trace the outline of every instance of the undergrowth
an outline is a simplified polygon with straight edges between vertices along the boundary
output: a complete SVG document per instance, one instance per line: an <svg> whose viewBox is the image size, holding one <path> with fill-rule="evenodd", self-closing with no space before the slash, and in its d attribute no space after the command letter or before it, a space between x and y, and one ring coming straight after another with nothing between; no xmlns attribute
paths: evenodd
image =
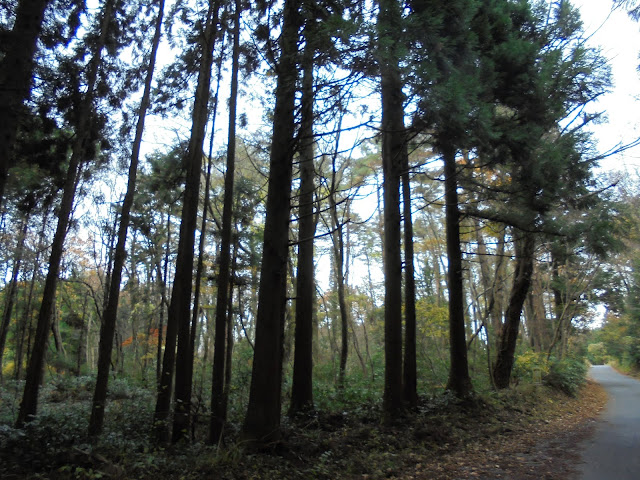
<svg viewBox="0 0 640 480"><path fill-rule="evenodd" d="M389 425L381 422L382 412L376 389L367 389L365 380L353 382L343 389L318 391L316 411L290 419L283 416L282 439L262 451L248 451L239 439L240 419L236 416L230 422L224 444L220 448L204 445L207 415L200 416L193 442L164 448L157 447L151 440L151 421L155 399L148 391L125 383L114 383L106 413L105 432L96 443L86 437L90 400L85 397L86 382L80 379L50 386L39 416L22 430L14 429L7 420L6 403L0 404L3 421L0 427L0 456L5 460L0 467L0 478L34 478L79 479L103 478L140 479L176 478L193 479L213 478L228 479L289 479L376 478L399 476L419 463L436 461L442 455L462 449L466 444L521 429L548 414L549 399L563 404L562 394L546 387L527 384L502 392L485 393L463 402L448 393L435 393L421 397L418 408ZM4 389L1 394L11 396L11 390ZM61 392L68 396L66 401L60 401Z"/></svg>

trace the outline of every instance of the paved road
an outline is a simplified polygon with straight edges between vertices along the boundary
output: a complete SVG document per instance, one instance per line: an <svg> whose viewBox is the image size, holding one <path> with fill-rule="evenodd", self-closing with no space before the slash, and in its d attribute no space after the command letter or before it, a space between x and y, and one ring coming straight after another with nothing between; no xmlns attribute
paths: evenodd
<svg viewBox="0 0 640 480"><path fill-rule="evenodd" d="M593 366L590 371L590 375L604 387L609 395L609 401L599 420L594 437L584 444L585 450L582 458L584 463L581 467L581 480L640 480L640 381L621 375L609 366Z"/></svg>

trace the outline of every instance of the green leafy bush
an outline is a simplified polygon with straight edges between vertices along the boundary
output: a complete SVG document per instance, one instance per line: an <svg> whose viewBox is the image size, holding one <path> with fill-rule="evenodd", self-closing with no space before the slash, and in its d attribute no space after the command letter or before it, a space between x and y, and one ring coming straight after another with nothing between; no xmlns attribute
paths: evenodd
<svg viewBox="0 0 640 480"><path fill-rule="evenodd" d="M55 375L50 378L44 386L42 390L42 394L45 401L51 403L63 403L73 401L85 401L91 399L95 388L95 379L90 376L82 376L78 377L74 376Z"/></svg>
<svg viewBox="0 0 640 480"><path fill-rule="evenodd" d="M595 365L600 365L608 363L608 357L606 349L604 342L600 342L596 343L588 344L587 351L587 357L590 362Z"/></svg>
<svg viewBox="0 0 640 480"><path fill-rule="evenodd" d="M546 353L532 351L528 350L516 356L512 374L513 380L517 383L523 382L536 383L540 380L539 379L537 372L542 376L549 375L551 366L546 357L547 357Z"/></svg>
<svg viewBox="0 0 640 480"><path fill-rule="evenodd" d="M565 393L570 396L575 396L580 387L585 384L588 367L582 359L572 358L566 358L561 360L552 360L550 364L549 372L544 378L544 383L549 386Z"/></svg>

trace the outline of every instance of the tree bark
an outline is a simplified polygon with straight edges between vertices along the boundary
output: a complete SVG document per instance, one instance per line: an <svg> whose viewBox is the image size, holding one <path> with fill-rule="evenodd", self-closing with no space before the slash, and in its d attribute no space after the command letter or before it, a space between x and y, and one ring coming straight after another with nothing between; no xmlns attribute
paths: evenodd
<svg viewBox="0 0 640 480"><path fill-rule="evenodd" d="M224 192L218 278L215 323L214 357L212 379L211 418L209 436L209 443L214 444L218 443L221 437L226 419L225 392L225 365L227 342L227 314L230 309L229 300L230 296L231 250L233 221L234 188L236 145L236 120L238 89L238 81L240 38L241 1L235 0L232 64L229 105L229 125L227 149L227 163L224 181Z"/></svg>
<svg viewBox="0 0 640 480"><path fill-rule="evenodd" d="M515 239L516 259L516 265L513 283L505 316L505 320L498 338L496 360L494 366L493 373L495 384L498 389L503 389L509 386L511 373L514 361L515 351L523 306L530 288L533 269L534 258L535 238L534 234L526 232L518 232L522 237Z"/></svg>
<svg viewBox="0 0 640 480"><path fill-rule="evenodd" d="M256 322L255 349L248 408L243 427L243 437L246 441L259 443L271 441L280 437L281 386L288 248L289 238L290 200L294 146L294 119L297 67L297 52L300 0L285 0L283 7L283 23L280 37L281 55L276 70L278 78L276 90L272 140L263 250Z"/></svg>
<svg viewBox="0 0 640 480"><path fill-rule="evenodd" d="M301 105L300 148L300 182L298 230L298 251L296 285L295 342L292 386L289 413L292 416L299 412L313 409L313 325L315 292L314 269L314 238L316 230L316 224L314 216L314 198L315 184L314 155L313 110L314 94L313 89L314 75L313 70L315 49L312 45L312 35L309 23L316 20L307 18L304 35L306 41L303 58L303 72Z"/></svg>
<svg viewBox="0 0 640 480"><path fill-rule="evenodd" d="M100 33L93 56L88 67L87 82L87 90L80 106L76 134L68 167L58 214L58 221L52 244L48 270L36 329L36 334L31 355L27 369L27 375L24 392L15 426L20 428L37 414L37 410L39 387L42 382L44 362L52 313L53 313L57 283L64 246L64 242L70 221L77 185L77 179L81 163L84 158L94 94L98 71L103 49L106 42L108 27L113 16L114 0L107 0L104 6L101 20Z"/></svg>
<svg viewBox="0 0 640 480"><path fill-rule="evenodd" d="M348 338L349 318L345 290L345 270L343 222L338 218L336 199L335 197L337 188L336 181L336 168L334 155L332 178L330 192L328 196L330 205L332 236L333 252L334 262L333 260L334 271L340 316L340 324L341 340L340 357L338 381L338 387L343 388L345 383L346 367L348 356Z"/></svg>
<svg viewBox="0 0 640 480"><path fill-rule="evenodd" d="M53 319L51 323L51 332L53 336L54 340L54 344L56 353L60 355L64 358L66 357L66 352L63 343L59 327L59 313L57 309L54 304Z"/></svg>
<svg viewBox="0 0 640 480"><path fill-rule="evenodd" d="M458 398L466 398L472 391L472 386L468 370L468 365L464 308L463 271L460 238L460 216L457 190L458 186L455 157L456 151L451 147L443 147L442 152L444 161L446 236L448 264L449 314L450 368L447 389L453 391Z"/></svg>
<svg viewBox="0 0 640 480"><path fill-rule="evenodd" d="M403 374L403 381L404 401L409 408L415 408L418 402L417 383L416 335L417 333L415 295L415 281L412 214L411 209L411 193L409 163L406 143L405 143L403 155L402 175L403 209L405 266L405 342Z"/></svg>
<svg viewBox="0 0 640 480"><path fill-rule="evenodd" d="M383 401L383 408L386 419L390 420L400 414L403 406L402 363L402 276L400 213L400 180L405 149L404 106L403 86L399 66L399 46L397 37L402 30L400 6L396 0L380 0L379 5L378 23L379 43L378 59L381 75L382 115L382 145L384 220L384 248L385 308L385 381Z"/></svg>
<svg viewBox="0 0 640 480"><path fill-rule="evenodd" d="M537 352L547 351L551 340L549 337L549 327L546 314L544 300L544 289L543 284L539 270L534 267L534 272L531 286L527 301L528 305L527 314L527 322L530 332L531 347Z"/></svg>
<svg viewBox="0 0 640 480"><path fill-rule="evenodd" d="M89 436L96 436L101 434L103 427L109 375L110 369L114 335L116 327L118 306L123 267L126 259L126 242L128 229L130 221L130 214L134 199L140 151L144 129L146 114L150 104L151 88L158 47L160 41L164 10L164 0L159 0L157 15L150 59L147 67L144 91L138 113L138 117L129 170L127 189L122 207L112 270L109 287L108 302L102 317L98 354L98 369L88 430Z"/></svg>
<svg viewBox="0 0 640 480"><path fill-rule="evenodd" d="M174 443L185 437L190 429L191 386L192 362L190 345L191 339L191 302L194 253L203 153L203 145L208 114L208 106L210 94L210 81L214 47L217 34L218 16L221 0L216 0L209 3L202 44L202 54L192 114L192 127L188 149L185 157L186 177L177 256L172 294L167 317L167 328L165 352L163 360L163 370L159 387L155 415L157 439L162 442L168 440L167 421L171 400L171 384L175 368L175 399L172 435L171 439Z"/></svg>
<svg viewBox="0 0 640 480"><path fill-rule="evenodd" d="M171 214L168 213L166 222L167 234L166 244L164 254L164 264L161 270L159 262L156 267L158 279L157 283L160 288L160 309L158 321L158 342L156 354L156 381L158 388L160 384L162 376L162 351L164 331L164 318L165 308L167 304L167 285L169 258L171 239Z"/></svg>
<svg viewBox="0 0 640 480"><path fill-rule="evenodd" d="M229 293L227 318L226 333L227 343L226 347L225 370L225 375L223 395L222 406L222 418L226 420L227 416L232 374L232 359L234 344L234 335L233 298L234 280L237 270L237 259L239 240L234 241L232 260L231 277L229 284Z"/></svg>

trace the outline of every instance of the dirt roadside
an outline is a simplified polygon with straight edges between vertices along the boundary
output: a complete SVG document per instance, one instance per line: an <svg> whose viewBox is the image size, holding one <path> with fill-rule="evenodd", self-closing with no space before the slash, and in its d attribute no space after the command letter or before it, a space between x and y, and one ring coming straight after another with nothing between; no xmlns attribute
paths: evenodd
<svg viewBox="0 0 640 480"><path fill-rule="evenodd" d="M597 383L589 381L576 398L563 401L552 401L541 408L545 410L543 417L531 424L519 426L510 423L507 431L498 436L471 443L461 450L445 456L435 465L417 465L414 473L404 478L443 480L479 479L484 480L504 479L515 480L568 480L576 478L581 452L580 443L593 434L597 416L607 402L607 394Z"/></svg>

